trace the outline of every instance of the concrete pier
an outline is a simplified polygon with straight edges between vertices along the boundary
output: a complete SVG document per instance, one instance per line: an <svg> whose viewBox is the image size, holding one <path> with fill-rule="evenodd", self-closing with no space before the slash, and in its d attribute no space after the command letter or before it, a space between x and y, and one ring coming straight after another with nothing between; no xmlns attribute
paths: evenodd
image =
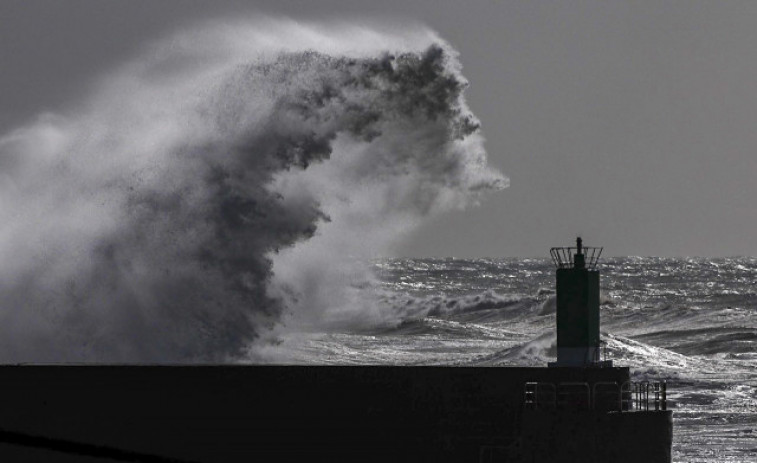
<svg viewBox="0 0 757 463"><path fill-rule="evenodd" d="M333 461L431 461L440 462L519 461L564 461L566 445L586 461L670 462L671 425L669 412L641 412L578 410L527 410L524 406L524 389L526 382L561 383L625 383L629 376L628 368L510 368L339 366L1 366L0 373L0 457L4 461L154 461L203 462L296 461L316 457L328 457ZM631 459L626 457L630 442L646 443Z"/></svg>

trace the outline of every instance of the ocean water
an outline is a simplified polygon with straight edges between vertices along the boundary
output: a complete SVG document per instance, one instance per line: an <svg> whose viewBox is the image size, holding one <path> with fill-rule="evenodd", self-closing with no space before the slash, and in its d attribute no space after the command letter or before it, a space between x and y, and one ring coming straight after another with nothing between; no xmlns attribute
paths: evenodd
<svg viewBox="0 0 757 463"><path fill-rule="evenodd" d="M602 259L599 268L601 272L601 338L604 343L603 356L618 366L630 366L634 380L667 380L670 407L674 412L673 462L757 462L757 258L663 258L631 257ZM372 262L378 282L371 292L394 316L393 321L376 328L342 328L327 332L291 333L281 338L279 348L288 357L283 360L296 363L482 366L543 366L555 357L555 330L554 267L550 259L446 259L397 259Z"/></svg>

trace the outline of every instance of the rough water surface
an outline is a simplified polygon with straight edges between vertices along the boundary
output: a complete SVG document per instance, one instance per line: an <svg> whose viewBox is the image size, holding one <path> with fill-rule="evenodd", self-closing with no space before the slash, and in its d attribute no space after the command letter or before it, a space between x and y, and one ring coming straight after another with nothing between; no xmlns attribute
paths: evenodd
<svg viewBox="0 0 757 463"><path fill-rule="evenodd" d="M706 259L702 258L675 259L630 257L604 259L601 264L601 334L605 356L619 366L630 366L634 380L667 380L674 419L673 461L678 463L701 462L754 462L757 449L757 262L755 258ZM555 358L555 336L554 267L549 259L448 259L400 259L373 261L378 287L361 289L392 309L394 320L374 329L344 327L331 332L283 333L273 358L284 363L342 364L542 366Z"/></svg>

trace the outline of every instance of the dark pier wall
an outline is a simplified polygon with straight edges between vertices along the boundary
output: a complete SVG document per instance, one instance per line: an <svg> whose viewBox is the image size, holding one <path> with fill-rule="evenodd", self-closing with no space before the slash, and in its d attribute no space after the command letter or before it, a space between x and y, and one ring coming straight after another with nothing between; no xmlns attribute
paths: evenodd
<svg viewBox="0 0 757 463"><path fill-rule="evenodd" d="M596 413L581 411L562 413L551 411L524 411L521 433L521 445L517 453L518 461L533 463L562 463L585 462L617 463L618 462L669 463L671 459L672 427L672 411L651 411Z"/></svg>
<svg viewBox="0 0 757 463"><path fill-rule="evenodd" d="M115 450L131 453L132 461L152 461L145 456L157 456L178 461L210 462L257 461L296 461L326 454L334 461L425 461L476 462L487 448L513 448L522 433L524 382L569 382L628 381L628 368L515 368L327 366L1 366L0 371L0 443L0 457L12 455L20 461L102 461ZM59 451L61 443L85 444L72 450L81 454L74 460ZM555 423L542 423L532 416L531 425L552 430ZM101 458L85 459L80 455L96 455L91 446L101 446ZM24 441L24 435L43 439ZM49 450L32 450L33 445ZM514 455L500 452L501 458Z"/></svg>

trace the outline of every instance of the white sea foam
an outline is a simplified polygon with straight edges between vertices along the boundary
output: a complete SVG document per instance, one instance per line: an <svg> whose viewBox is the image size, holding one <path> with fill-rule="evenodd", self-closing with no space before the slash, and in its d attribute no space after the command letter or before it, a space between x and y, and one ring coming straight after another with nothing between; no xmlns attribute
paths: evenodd
<svg viewBox="0 0 757 463"><path fill-rule="evenodd" d="M286 20L261 19L201 24L153 45L142 55L106 74L87 102L56 115L49 115L0 137L0 361L200 361L238 359L284 318L286 330L330 326L369 326L390 317L363 288L373 279L369 271L354 262L356 257L383 255L408 231L430 215L475 203L481 193L504 187L507 179L488 167L477 120L469 111L461 94L466 85L454 50L433 32L417 24L398 27L304 24Z"/></svg>

